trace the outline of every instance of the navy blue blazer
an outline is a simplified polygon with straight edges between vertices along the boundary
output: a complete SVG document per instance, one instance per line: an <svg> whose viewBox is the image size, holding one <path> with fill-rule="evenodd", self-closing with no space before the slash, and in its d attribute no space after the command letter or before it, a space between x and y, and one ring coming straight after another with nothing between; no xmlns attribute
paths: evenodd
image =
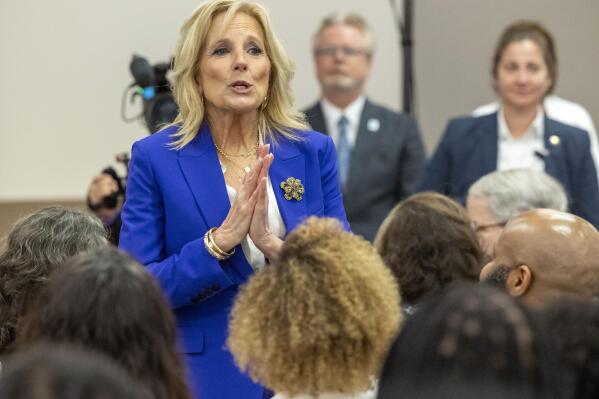
<svg viewBox="0 0 599 399"><path fill-rule="evenodd" d="M220 262L208 254L203 243L203 236L209 228L221 225L230 208L225 181L209 129L204 123L195 139L181 150L173 150L168 147L176 128L169 128L136 142L133 146L125 203L123 208L120 247L134 256L157 278L175 311L179 330L190 373L190 384L196 396L205 399L227 398L262 399L265 389L254 383L237 369L225 345L229 312L240 285L247 281L253 271L239 245L231 259ZM274 187L278 206L287 230L291 231L309 215L336 217L349 229L338 183L335 148L332 139L318 132L297 132L303 140L295 142L282 138L270 147L275 157L268 173ZM305 187L305 194L300 201L286 200L278 184L290 177L299 178Z"/></svg>
<svg viewBox="0 0 599 399"><path fill-rule="evenodd" d="M449 123L433 156L427 164L424 177L419 186L419 191L434 190L455 198L464 203L469 187L481 177L497 169L498 138L497 113L478 117L464 117L452 119ZM545 172L561 182L568 195L569 207L571 212L584 218L599 228L599 194L596 171L590 152L590 142L587 132L545 117L544 122L545 130L544 135L545 147L548 153L545 159ZM552 144L549 140L551 136L556 136L560 139L558 144Z"/></svg>

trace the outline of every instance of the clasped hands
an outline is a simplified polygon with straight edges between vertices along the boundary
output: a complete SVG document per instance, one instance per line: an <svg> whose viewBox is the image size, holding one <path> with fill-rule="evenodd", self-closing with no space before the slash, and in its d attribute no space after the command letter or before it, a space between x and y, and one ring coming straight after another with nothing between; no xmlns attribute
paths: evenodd
<svg viewBox="0 0 599 399"><path fill-rule="evenodd" d="M241 186L238 190L236 199L232 204L230 210L222 224L212 234L214 242L221 250L228 252L240 243L248 234L255 245L270 261L277 260L283 241L270 230L268 220L268 196L267 192L268 172L274 157L269 151L269 144L258 146L256 159L252 164L249 172L244 176Z"/></svg>

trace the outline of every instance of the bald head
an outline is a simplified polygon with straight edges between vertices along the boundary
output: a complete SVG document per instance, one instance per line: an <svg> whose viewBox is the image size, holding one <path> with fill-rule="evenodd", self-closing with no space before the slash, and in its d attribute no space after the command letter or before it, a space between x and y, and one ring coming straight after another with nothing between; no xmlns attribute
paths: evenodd
<svg viewBox="0 0 599 399"><path fill-rule="evenodd" d="M540 305L550 301L553 296L563 293L573 294L589 298L599 293L599 233L590 223L579 217L568 213L546 209L537 209L522 213L512 218L507 224L496 245L492 261L484 267L481 273L481 280L494 280L505 285L508 292L514 296L519 296L531 305Z"/></svg>

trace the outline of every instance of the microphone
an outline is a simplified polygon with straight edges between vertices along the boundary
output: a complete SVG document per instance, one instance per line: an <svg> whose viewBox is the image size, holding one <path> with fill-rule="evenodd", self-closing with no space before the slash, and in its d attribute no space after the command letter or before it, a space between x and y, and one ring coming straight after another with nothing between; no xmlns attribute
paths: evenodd
<svg viewBox="0 0 599 399"><path fill-rule="evenodd" d="M549 151L545 148L541 148L534 151L534 155L545 162L546 159L549 155Z"/></svg>

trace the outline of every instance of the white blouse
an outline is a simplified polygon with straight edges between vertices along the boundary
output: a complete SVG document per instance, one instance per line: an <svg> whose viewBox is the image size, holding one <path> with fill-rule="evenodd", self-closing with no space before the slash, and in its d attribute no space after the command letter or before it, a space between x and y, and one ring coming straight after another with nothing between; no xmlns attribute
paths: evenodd
<svg viewBox="0 0 599 399"><path fill-rule="evenodd" d="M278 237L283 239L286 233L286 228L279 210L273 188L269 177L267 181L268 207L268 220L271 231ZM241 244L245 257L254 270L259 270L265 266L265 256L254 244L249 235L246 235ZM232 187L226 184L227 193L231 204L232 204L237 196L237 191ZM223 165L223 172L225 171Z"/></svg>
<svg viewBox="0 0 599 399"><path fill-rule="evenodd" d="M275 395L272 399L375 399L376 393L375 389L370 391L353 394L326 393L321 394L316 397L308 395L299 395L291 397L287 396L283 394L279 394Z"/></svg>

